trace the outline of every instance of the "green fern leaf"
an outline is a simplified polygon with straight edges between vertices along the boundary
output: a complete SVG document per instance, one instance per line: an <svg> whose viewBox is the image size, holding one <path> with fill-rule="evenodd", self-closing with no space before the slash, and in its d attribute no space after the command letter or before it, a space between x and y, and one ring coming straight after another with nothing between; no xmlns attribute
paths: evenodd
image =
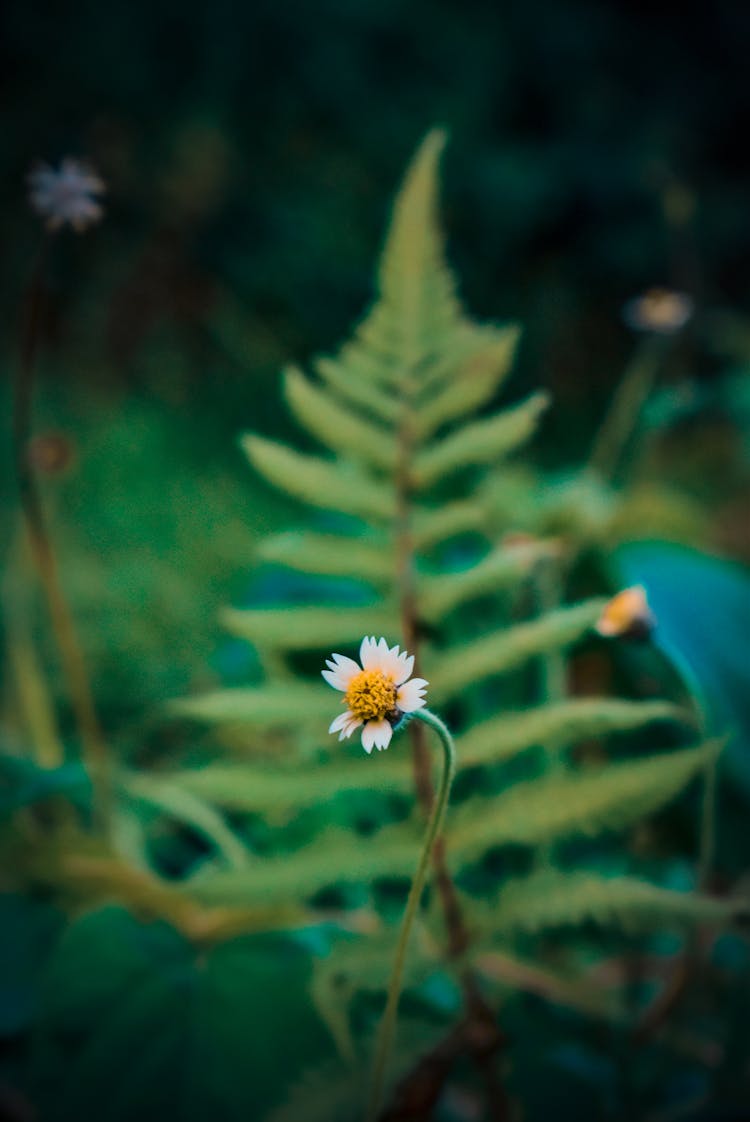
<svg viewBox="0 0 750 1122"><path fill-rule="evenodd" d="M414 419L414 431L418 440L424 441L443 425L469 414L488 403L496 393L510 370L520 333L516 327L491 327L479 326L465 322L456 333L456 340L442 360L436 361L431 372L431 380L445 383L423 395Z"/></svg>
<svg viewBox="0 0 750 1122"><path fill-rule="evenodd" d="M331 762L289 769L245 764L209 764L198 770L183 770L171 776L171 781L211 803L232 811L272 813L277 819L283 810L288 818L300 809L325 803L335 796L369 788L386 794L408 792L413 786L413 767L407 752L393 750L379 758L376 777L359 757L343 760L337 757L340 747L336 742ZM641 728L652 722L685 720L685 712L674 706L660 702L642 703L617 701L604 698L571 701L515 713L511 712L475 726L460 738L458 744L458 769L503 761L533 747L554 744L558 749L582 739Z"/></svg>
<svg viewBox="0 0 750 1122"><path fill-rule="evenodd" d="M178 783L159 778L129 773L121 778L122 789L129 797L150 805L170 818L190 827L214 846L231 868L240 869L247 867L249 854L245 846L210 805Z"/></svg>
<svg viewBox="0 0 750 1122"><path fill-rule="evenodd" d="M262 903L309 901L318 891L331 886L349 884L366 884L383 877L409 878L414 872L421 837L416 823L412 825L387 827L370 838L361 838L345 830L329 830L318 838L314 846L296 853L293 860L287 855L267 857L245 870L223 870L214 872L210 877L197 876L188 883L191 894L203 904L236 904L241 906Z"/></svg>
<svg viewBox="0 0 750 1122"><path fill-rule="evenodd" d="M377 584L392 580L394 565L386 543L375 544L358 538L298 531L291 531L266 538L257 547L257 556L263 560L277 563L303 573L358 578Z"/></svg>
<svg viewBox="0 0 750 1122"><path fill-rule="evenodd" d="M492 417L467 425L416 456L412 477L417 488L426 489L453 472L466 467L490 464L508 455L527 442L535 430L542 412L548 407L549 399L545 393L535 393L522 403L510 409L506 409Z"/></svg>
<svg viewBox="0 0 750 1122"><path fill-rule="evenodd" d="M389 634L397 633L399 624L396 615L379 605L371 608L342 610L334 608L296 607L273 609L226 609L221 616L224 626L232 633L253 643L259 647L271 647L281 650L310 650L358 643L368 629Z"/></svg>
<svg viewBox="0 0 750 1122"><path fill-rule="evenodd" d="M330 394L309 382L299 369L292 367L285 372L285 395L291 410L304 427L330 449L365 461L385 471L391 471L395 468L397 451L393 434L337 403Z"/></svg>
<svg viewBox="0 0 750 1122"><path fill-rule="evenodd" d="M629 931L663 929L664 925L726 924L750 913L750 900L740 901L670 890L630 876L607 877L590 872L563 872L549 869L511 882L502 890L493 909L492 921L494 930L535 932L551 927L581 924L589 920L601 925L613 925Z"/></svg>
<svg viewBox="0 0 750 1122"><path fill-rule="evenodd" d="M535 542L506 549L500 548L493 551L472 567L458 572L422 577L419 586L419 603L421 616L431 622L438 620L468 600L519 585L529 574L540 559L555 553L555 547L549 543Z"/></svg>
<svg viewBox="0 0 750 1122"><path fill-rule="evenodd" d="M559 749L571 744L593 737L639 729L655 722L667 721L690 722L690 715L678 707L664 702L634 702L603 698L570 699L554 705L548 704L520 712L508 712L481 722L469 729L458 741L459 766L495 763L508 759L530 748L554 746Z"/></svg>
<svg viewBox="0 0 750 1122"><path fill-rule="evenodd" d="M321 724L331 715L331 693L323 687L293 682L256 687L219 690L203 694L197 697L178 699L168 703L168 709L175 715L210 723L241 724L256 725L264 729L272 727L287 728L303 721Z"/></svg>
<svg viewBox="0 0 750 1122"><path fill-rule="evenodd" d="M721 748L720 742L712 741L696 748L554 776L518 784L495 798L474 798L456 810L447 825L451 849L465 857L478 856L493 846L512 843L533 846L579 835L591 836L622 828L656 810L676 796L695 776L716 760Z"/></svg>
<svg viewBox="0 0 750 1122"><path fill-rule="evenodd" d="M390 522L395 514L395 499L389 491L356 471L335 461L330 461L297 452L279 443L254 435L246 435L242 440L242 445L252 464L269 482L284 492L313 506L328 510L333 509L377 522Z"/></svg>
<svg viewBox="0 0 750 1122"><path fill-rule="evenodd" d="M516 669L533 657L571 645L583 637L598 619L606 602L598 598L550 613L539 618L487 636L453 649L447 654L436 659L431 670L430 682L432 696L443 702L454 697L467 687L488 677Z"/></svg>
<svg viewBox="0 0 750 1122"><path fill-rule="evenodd" d="M482 530L487 522L486 510L477 502L457 501L452 503L448 503L435 510L417 510L414 520L414 546L421 552L427 553L436 546L445 542L453 537Z"/></svg>
<svg viewBox="0 0 750 1122"><path fill-rule="evenodd" d="M393 393L381 391L371 380L356 376L346 361L327 357L319 357L313 361L313 367L323 381L342 398L351 404L358 406L361 410L392 426L396 424L400 411L400 401Z"/></svg>

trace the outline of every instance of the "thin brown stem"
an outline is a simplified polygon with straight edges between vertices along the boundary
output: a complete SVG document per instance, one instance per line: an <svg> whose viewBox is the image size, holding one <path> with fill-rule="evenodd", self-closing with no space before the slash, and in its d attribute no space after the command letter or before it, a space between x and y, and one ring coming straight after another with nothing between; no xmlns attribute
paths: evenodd
<svg viewBox="0 0 750 1122"><path fill-rule="evenodd" d="M43 323L45 298L44 271L48 242L45 242L33 272L29 287L21 344L21 354L14 385L13 406L13 455L22 515L32 556L47 603L49 614L81 740L83 754L91 774L95 795L95 813L100 822L106 817L108 798L107 754L94 703L84 657L77 635L73 616L63 589L53 543L46 520L42 498L29 450L32 427L35 364Z"/></svg>
<svg viewBox="0 0 750 1122"><path fill-rule="evenodd" d="M398 453L396 471L396 531L397 583L402 634L406 648L415 655L415 673L419 675L421 638L414 568L415 547L411 523L412 509L412 491L410 467L414 443L410 420L410 386L404 388L405 406L398 434ZM493 1013L483 997L472 971L467 969L460 974L467 1022L462 1037L466 1051L472 1058L485 1086L489 1119L493 1122L506 1122L510 1115L509 1104L495 1067L496 1056L504 1044L504 1038L497 1027ZM448 957L455 962L461 959L469 946L470 936L463 915L460 900L448 867L445 837L440 833L434 844L431 858L448 941ZM414 781L418 802L423 814L428 814L434 802L435 793L431 775L431 763L423 724L414 720L408 729L411 737Z"/></svg>

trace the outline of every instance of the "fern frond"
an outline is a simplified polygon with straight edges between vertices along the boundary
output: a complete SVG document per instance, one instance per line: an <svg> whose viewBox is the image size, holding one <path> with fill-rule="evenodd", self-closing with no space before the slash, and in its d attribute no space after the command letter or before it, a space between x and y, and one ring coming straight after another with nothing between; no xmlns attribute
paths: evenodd
<svg viewBox="0 0 750 1122"><path fill-rule="evenodd" d="M373 519L377 522L390 522L395 514L395 499L391 493L366 476L341 463L297 452L279 443L249 433L241 439L242 446L254 467L269 482L282 491L315 507L327 510L333 509L365 519Z"/></svg>
<svg viewBox="0 0 750 1122"><path fill-rule="evenodd" d="M413 531L415 546L420 552L428 552L436 546L460 535L482 530L486 523L487 517L485 508L477 502L465 501L452 502L434 510L418 510L415 515Z"/></svg>
<svg viewBox="0 0 750 1122"><path fill-rule="evenodd" d="M443 340L451 334L463 316L455 294L455 285L444 259L443 243L437 216L437 163L447 140L443 130L434 130L424 140L408 171L401 191L396 200L379 270L380 301L358 333L362 339L377 344L382 334L397 347L398 356L408 370L441 351ZM393 372L396 379L403 378L403 366Z"/></svg>
<svg viewBox="0 0 750 1122"><path fill-rule="evenodd" d="M258 687L217 690L192 698L177 699L168 703L167 708L174 715L209 723L250 724L265 728L287 728L305 721L322 723L331 716L330 692L321 687L295 682L284 684L270 684Z"/></svg>
<svg viewBox="0 0 750 1122"><path fill-rule="evenodd" d="M414 432L418 440L424 442L443 425L469 414L488 403L496 393L510 370L520 333L516 326L508 327L480 326L466 322L456 332L455 342L443 358L434 363L429 380L444 383L423 394L414 419Z"/></svg>
<svg viewBox="0 0 750 1122"><path fill-rule="evenodd" d="M378 545L356 537L298 531L290 531L265 538L259 545L256 552L260 559L280 564L297 571L311 574L357 578L377 584L392 580L393 572L393 562L385 542Z"/></svg>
<svg viewBox="0 0 750 1122"><path fill-rule="evenodd" d="M448 828L451 850L465 856L480 855L490 847L505 844L538 845L578 835L591 836L622 828L658 809L673 798L698 774L717 758L722 746L720 742L711 741L698 747L651 757L642 760L617 763L517 784L503 794L490 798L474 798L455 810Z"/></svg>
<svg viewBox="0 0 750 1122"><path fill-rule="evenodd" d="M385 392L370 380L355 376L349 364L341 358L319 357L312 362L314 369L328 386L336 391L341 398L390 425L395 425L398 419L400 410L400 401L392 392Z"/></svg>
<svg viewBox="0 0 750 1122"><path fill-rule="evenodd" d="M348 609L291 606L287 608L249 609L227 609L222 612L221 619L226 629L236 636L246 639L259 647L272 647L278 650L307 650L358 643L369 628L388 635L398 631L398 619L394 612L389 613L383 605L370 608Z"/></svg>
<svg viewBox="0 0 750 1122"><path fill-rule="evenodd" d="M426 489L455 471L468 467L493 463L509 454L527 442L535 430L541 415L549 403L548 394L537 392L517 406L504 410L492 417L469 424L420 453L416 456L412 476L414 484L421 489Z"/></svg>
<svg viewBox="0 0 750 1122"><path fill-rule="evenodd" d="M553 650L558 650L579 641L596 622L606 602L600 599L593 599L573 606L560 609L529 622L520 624L454 648L434 661L430 679L432 694L443 702L454 697L472 684L519 667L532 658Z"/></svg>
<svg viewBox="0 0 750 1122"><path fill-rule="evenodd" d="M370 790L384 794L407 792L413 784L413 768L406 753L390 753L390 758L383 758L376 780L359 759L343 762L339 761L285 769L236 764L210 764L200 769L182 770L173 777L173 781L211 803L229 810L249 812L263 811L277 815L281 811L293 812L327 802L333 798L353 791Z"/></svg>
<svg viewBox="0 0 750 1122"><path fill-rule="evenodd" d="M581 924L588 921L601 925L613 925L629 931L662 929L666 925L679 926L708 923L721 925L733 922L738 916L750 914L750 900L740 901L666 889L631 876L607 877L590 872L565 872L549 869L509 883L503 888L492 910L492 926L497 932L512 931L537 932L546 928Z"/></svg>
<svg viewBox="0 0 750 1122"><path fill-rule="evenodd" d="M121 778L122 789L129 797L150 805L166 816L189 827L208 841L224 859L231 868L242 869L247 866L249 858L248 850L213 807L181 785L168 780L129 772Z"/></svg>
<svg viewBox="0 0 750 1122"><path fill-rule="evenodd" d="M289 367L285 373L284 387L286 399L293 413L303 426L333 452L343 453L371 464L385 471L391 471L395 468L397 452L395 440L391 432L365 418L362 414L341 406L330 393L312 384L297 367Z"/></svg>
<svg viewBox="0 0 750 1122"><path fill-rule="evenodd" d="M518 585L531 572L538 561L555 553L555 547L552 543L534 542L530 544L494 550L471 567L460 571L433 576L425 576L420 579L419 586L420 615L430 622L438 620L466 601Z"/></svg>
<svg viewBox="0 0 750 1122"><path fill-rule="evenodd" d="M555 704L547 704L524 711L510 712L483 721L470 728L459 740L459 767L494 763L509 759L530 748L554 746L559 750L567 746L592 737L637 730L653 723L665 721L691 723L691 716L679 707L665 702L634 702L603 697L597 698L573 699Z"/></svg>
<svg viewBox="0 0 750 1122"><path fill-rule="evenodd" d="M420 839L418 827L414 825L387 826L372 837L363 838L345 830L329 830L318 838L314 846L295 853L293 861L288 855L267 857L257 861L250 870L218 870L209 877L196 876L188 884L194 897L204 904L233 903L239 905L285 901L308 901L324 888L348 884L366 884L383 877L411 877Z"/></svg>
<svg viewBox="0 0 750 1122"><path fill-rule="evenodd" d="M322 804L337 795L369 789L385 794L408 792L413 784L413 769L408 753L390 750L378 762L377 777L373 776L361 759L339 760L291 769L245 764L210 764L195 770L182 770L171 776L171 781L211 803L231 811L278 813L284 810L289 815L303 808ZM457 769L500 762L531 748L553 744L559 749L581 739L637 729L654 722L686 720L686 714L677 707L661 702L641 703L611 700L604 698L571 701L503 715L476 725L459 739Z"/></svg>

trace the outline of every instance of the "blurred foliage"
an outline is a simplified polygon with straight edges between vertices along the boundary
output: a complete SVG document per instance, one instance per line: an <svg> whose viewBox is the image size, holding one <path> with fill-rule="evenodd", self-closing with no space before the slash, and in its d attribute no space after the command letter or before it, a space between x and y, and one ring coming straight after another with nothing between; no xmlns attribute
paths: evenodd
<svg viewBox="0 0 750 1122"><path fill-rule="evenodd" d="M439 702L463 736L449 854L472 939L469 959L506 1034L509 1088L531 1118L562 1117L719 1117L747 1099L744 1042L749 970L745 938L716 931L745 916L747 749L741 734L726 749L713 877L697 866L702 791L686 786L716 755L713 741L697 748L687 711L703 695L712 734L744 728L746 573L663 540L750 560L746 171L746 10L727 1L700 12L609 4L343 5L180 8L161 0L151 5L6 5L0 48L11 96L1 154L5 372L11 368L22 287L39 239L20 186L33 159L90 155L108 180L107 221L86 239L57 239L51 259L35 425L46 450L45 501L116 767L111 836L91 831L91 788L41 599L24 552L10 470L2 472L4 658L0 800L3 853L0 1110L10 1118L156 1117L351 1119L392 957L393 933L420 839L405 737L377 761L346 757L322 733L337 698L315 683L322 651L378 629L402 637L389 543L392 387L349 378L353 349L283 378L294 421L280 408L279 368L326 348L372 293L370 264L391 183L417 139L437 119L452 132L445 207L471 306L523 322L524 333L461 321L444 386L420 410L432 441L415 471L425 494L417 567L422 653ZM434 894L413 949L392 1081L409 1080L460 1020L461 997ZM597 470L594 435L622 373L642 365L649 341L633 341L618 312L625 300L656 282L688 290L698 309L692 324L663 347L611 471ZM586 633L622 573L646 585L659 620L655 645L605 647ZM438 1110L449 1121L481 1116L483 1090L469 1066L455 1062ZM448 342L454 300L440 266L430 280L430 357ZM470 342L494 361L472 372L457 353ZM185 695L187 720L165 721L160 701ZM236 434L252 427L246 448L260 472L243 473ZM539 381L556 406L540 415ZM335 461L314 452L314 441L333 446ZM3 448L11 409L3 388Z"/></svg>

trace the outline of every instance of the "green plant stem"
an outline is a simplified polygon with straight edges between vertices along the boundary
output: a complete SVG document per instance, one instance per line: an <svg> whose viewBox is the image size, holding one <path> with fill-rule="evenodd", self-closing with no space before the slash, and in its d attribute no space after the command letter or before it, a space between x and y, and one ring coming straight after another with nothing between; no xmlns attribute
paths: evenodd
<svg viewBox="0 0 750 1122"><path fill-rule="evenodd" d="M417 868L411 885L400 932L383 1015L377 1035L366 1118L368 1122L376 1122L381 1105L385 1075L396 1025L398 1006L402 988L406 955L409 939L425 884L434 845L441 829L456 768L456 754L452 736L443 721L429 710L423 708L412 715L436 732L440 739L444 755L441 779L428 822Z"/></svg>
<svg viewBox="0 0 750 1122"><path fill-rule="evenodd" d="M588 471L598 477L611 480L616 473L624 450L633 433L644 405L648 397L666 349L666 337L647 335L639 346L614 394L610 407L599 430L589 460Z"/></svg>
<svg viewBox="0 0 750 1122"><path fill-rule="evenodd" d="M48 610L81 740L84 759L90 774L94 793L94 813L99 825L103 826L108 816L110 783L105 745L95 708L84 656L78 639L73 615L64 592L52 539L49 532L40 491L29 451L31 433L35 362L42 325L44 301L44 268L47 246L46 241L33 271L28 293L27 314L23 330L20 361L14 385L13 404L13 452L22 514L32 555L47 602Z"/></svg>

